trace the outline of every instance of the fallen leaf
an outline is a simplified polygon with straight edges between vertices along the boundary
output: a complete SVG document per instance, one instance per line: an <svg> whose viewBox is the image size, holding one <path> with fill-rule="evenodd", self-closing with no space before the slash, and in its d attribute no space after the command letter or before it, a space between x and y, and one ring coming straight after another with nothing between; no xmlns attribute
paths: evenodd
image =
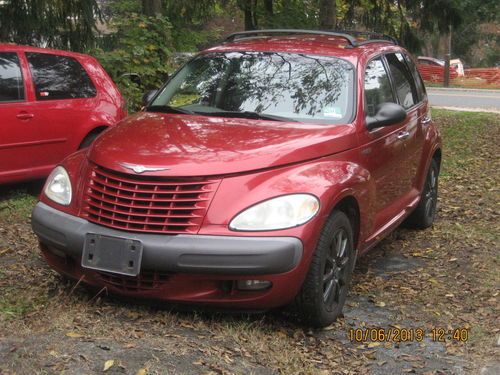
<svg viewBox="0 0 500 375"><path fill-rule="evenodd" d="M105 372L109 370L114 364L114 360L107 360L104 365L103 372Z"/></svg>
<svg viewBox="0 0 500 375"><path fill-rule="evenodd" d="M136 374L137 375L146 375L147 371L147 370L143 368L139 370L138 370Z"/></svg>
<svg viewBox="0 0 500 375"><path fill-rule="evenodd" d="M83 335L75 332L70 332L66 333L67 338L68 337L75 338L79 338L83 337Z"/></svg>

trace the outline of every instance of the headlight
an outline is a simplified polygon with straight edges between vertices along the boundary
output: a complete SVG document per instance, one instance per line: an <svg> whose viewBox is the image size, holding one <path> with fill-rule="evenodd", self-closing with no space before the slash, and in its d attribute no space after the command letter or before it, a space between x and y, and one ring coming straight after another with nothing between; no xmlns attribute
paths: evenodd
<svg viewBox="0 0 500 375"><path fill-rule="evenodd" d="M320 206L318 198L309 194L292 194L273 198L255 205L238 214L230 223L230 229L234 230L249 231L260 231L284 229L302 225L311 219L318 211Z"/></svg>
<svg viewBox="0 0 500 375"><path fill-rule="evenodd" d="M48 178L44 189L44 193L47 197L53 201L62 205L70 205L72 197L72 192L71 183L67 171L62 167L58 165L51 173Z"/></svg>

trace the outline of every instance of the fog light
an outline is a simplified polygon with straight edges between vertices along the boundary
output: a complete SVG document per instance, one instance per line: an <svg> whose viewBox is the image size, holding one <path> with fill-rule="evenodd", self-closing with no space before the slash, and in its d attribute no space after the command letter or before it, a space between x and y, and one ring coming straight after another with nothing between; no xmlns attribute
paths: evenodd
<svg viewBox="0 0 500 375"><path fill-rule="evenodd" d="M238 280L237 283L237 289L240 290L261 290L269 288L273 284L269 281L263 280Z"/></svg>

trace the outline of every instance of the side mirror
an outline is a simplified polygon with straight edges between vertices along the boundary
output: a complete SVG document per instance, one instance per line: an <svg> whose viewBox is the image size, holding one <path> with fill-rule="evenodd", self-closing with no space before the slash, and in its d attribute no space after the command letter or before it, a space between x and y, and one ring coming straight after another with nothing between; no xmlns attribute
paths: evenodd
<svg viewBox="0 0 500 375"><path fill-rule="evenodd" d="M142 105L145 106L151 101L153 97L157 94L158 90L153 90L146 92L142 97Z"/></svg>
<svg viewBox="0 0 500 375"><path fill-rule="evenodd" d="M396 124L402 122L406 118L407 114L406 110L401 106L395 103L386 102L381 104L377 107L377 111L375 115L366 117L366 124L368 129L371 130L380 127L388 126Z"/></svg>

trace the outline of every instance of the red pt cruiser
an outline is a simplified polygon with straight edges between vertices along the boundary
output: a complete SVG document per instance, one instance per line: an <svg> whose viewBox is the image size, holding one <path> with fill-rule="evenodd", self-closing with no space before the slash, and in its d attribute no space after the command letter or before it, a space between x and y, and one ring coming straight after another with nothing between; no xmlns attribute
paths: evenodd
<svg viewBox="0 0 500 375"><path fill-rule="evenodd" d="M437 195L437 181L441 157L440 135L432 122L425 88L412 59L404 49L389 40L359 40L348 34L301 30L272 30L236 33L223 43L200 53L177 72L164 87L150 97L144 111L129 117L98 138L90 149L74 153L54 169L33 212L32 224L47 262L60 273L112 293L185 303L254 310L274 308L294 302L304 320L314 326L329 325L342 311L356 259L405 220L419 228L429 227L435 218Z"/></svg>

